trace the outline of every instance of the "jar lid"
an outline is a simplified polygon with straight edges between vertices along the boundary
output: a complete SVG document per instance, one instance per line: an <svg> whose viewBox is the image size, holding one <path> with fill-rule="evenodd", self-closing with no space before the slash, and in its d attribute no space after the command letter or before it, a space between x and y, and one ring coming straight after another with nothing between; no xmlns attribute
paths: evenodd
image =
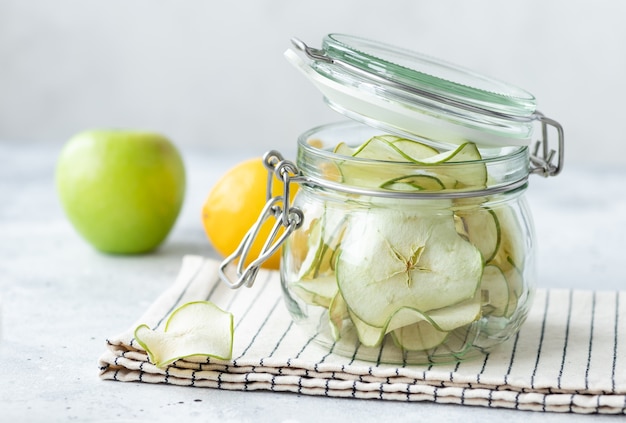
<svg viewBox="0 0 626 423"><path fill-rule="evenodd" d="M536 113L535 97L526 91L511 85L446 62L407 50L363 38L340 34L329 34L323 40L322 49L313 49L297 39L292 40L296 48L306 54L304 58L289 49L285 54L288 60L299 68L320 89L330 107L349 117L375 127L404 136L424 138L455 144L471 141L484 146L529 145Z"/></svg>

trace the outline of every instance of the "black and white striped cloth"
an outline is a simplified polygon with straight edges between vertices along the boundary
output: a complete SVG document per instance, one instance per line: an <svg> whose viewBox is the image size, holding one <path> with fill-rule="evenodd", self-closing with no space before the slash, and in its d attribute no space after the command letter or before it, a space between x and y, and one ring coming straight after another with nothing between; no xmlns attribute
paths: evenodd
<svg viewBox="0 0 626 423"><path fill-rule="evenodd" d="M294 325L282 301L278 272L261 270L254 287L231 290L218 280L216 261L196 256L186 256L177 279L127 331L107 340L107 349L99 361L101 379L172 384L235 390L265 390L337 397L374 398L383 400L422 401L557 412L626 414L626 293L565 290L538 290L529 316L518 335L485 357L457 364L430 366L402 366L364 362L337 355L320 347ZM149 363L146 354L133 338L133 331L138 324L145 323L154 328L163 323L171 311L184 303L197 300L209 300L234 314L235 320L233 359L227 362L203 358L179 360L163 370Z"/></svg>

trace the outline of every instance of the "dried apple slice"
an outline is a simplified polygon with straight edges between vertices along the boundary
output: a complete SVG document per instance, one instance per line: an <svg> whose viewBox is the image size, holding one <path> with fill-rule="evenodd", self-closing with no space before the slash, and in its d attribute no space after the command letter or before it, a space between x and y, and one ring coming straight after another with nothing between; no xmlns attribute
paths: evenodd
<svg viewBox="0 0 626 423"><path fill-rule="evenodd" d="M344 299L338 291L331 301L328 312L331 331L334 339L337 340L340 338L344 327L344 321L350 317L349 312L346 305Z"/></svg>
<svg viewBox="0 0 626 423"><path fill-rule="evenodd" d="M505 206L494 209L495 214L498 220L501 234L501 241L498 249L495 255L488 263L497 266L502 272L508 283L509 303L504 317L510 317L516 311L518 299L522 296L524 283L523 280L524 276L520 270L524 265L527 246L524 244L525 240L521 226L521 222L517 220L514 209Z"/></svg>
<svg viewBox="0 0 626 423"><path fill-rule="evenodd" d="M501 241L498 250L492 260L502 268L507 267L507 261L513 262L514 266L520 266L524 261L525 251L524 238L520 235L525 232L521 231L520 223L515 216L515 212L511 207L505 206L494 208L494 214L498 221L499 228L501 233Z"/></svg>
<svg viewBox="0 0 626 423"><path fill-rule="evenodd" d="M350 311L365 323L373 327L386 328L392 316L403 308L415 309L423 313L457 304L474 297L480 282L483 264L480 252L470 243L457 234L452 215L439 212L407 212L389 209L374 209L360 216L353 216L352 223L344 237L342 250L337 260L336 271L338 286Z"/></svg>
<svg viewBox="0 0 626 423"><path fill-rule="evenodd" d="M404 326L393 331L392 336L395 344L400 348L410 351L419 351L431 349L443 343L450 333L448 332L441 331L437 329L427 321L421 321L408 326Z"/></svg>
<svg viewBox="0 0 626 423"><path fill-rule="evenodd" d="M329 309L332 300L337 295L338 289L334 274L330 275L308 280L304 279L290 285L291 289L304 301L309 304L318 305Z"/></svg>
<svg viewBox="0 0 626 423"><path fill-rule="evenodd" d="M482 161L482 157L476 145L469 142L459 146L454 150L447 151L431 157L422 160L422 164L429 164L438 165L434 172L446 185L446 189L469 190L483 189L486 186L488 177L487 169L485 165ZM446 181L454 181L453 184Z"/></svg>
<svg viewBox="0 0 626 423"><path fill-rule="evenodd" d="M509 257L506 264L501 267L501 269L507 281L509 293L509 301L505 315L505 317L511 317L514 313L517 307L518 302L523 293L523 289L524 285L522 272Z"/></svg>
<svg viewBox="0 0 626 423"><path fill-rule="evenodd" d="M355 150L351 155L354 157L373 159L383 161L406 162L418 162L422 159L433 156L439 153L436 149L420 142L391 135L379 135L371 138Z"/></svg>
<svg viewBox="0 0 626 423"><path fill-rule="evenodd" d="M348 315L354 326L360 343L368 347L375 347L380 345L386 333L384 327L379 327L371 325L365 322L349 309L346 304Z"/></svg>
<svg viewBox="0 0 626 423"><path fill-rule="evenodd" d="M344 143L339 143L333 151L337 154L362 159L370 159L378 161L386 161L402 163L420 163L422 159L428 158L438 154L438 150L424 143L391 135L379 135L371 138L359 146L351 147ZM361 162L348 161L337 164L342 175L342 181L349 183L354 183L370 187L378 187L386 181L404 176L392 167L382 167L380 163L376 164Z"/></svg>
<svg viewBox="0 0 626 423"><path fill-rule="evenodd" d="M347 217L346 213L337 213L324 206L324 210L320 217L314 219L306 230L301 229L294 234L302 237L307 236L307 252L295 281L289 284L290 289L306 303L329 308L332 301L338 290L334 272L334 262L336 258L336 252L339 247L346 225Z"/></svg>
<svg viewBox="0 0 626 423"><path fill-rule="evenodd" d="M163 331L153 330L145 324L139 325L135 330L134 335L139 344L145 349L148 354L150 361L158 367L164 367L179 359L195 356L207 356L225 360L230 359L232 355L233 335L233 315L221 309L209 301L197 301L187 303L174 310L168 318Z"/></svg>
<svg viewBox="0 0 626 423"><path fill-rule="evenodd" d="M335 253L340 244L342 236L346 226L347 216L344 212L339 213L324 205L321 216L312 220L309 226L306 230L300 229L294 233L294 235L307 238L307 251L306 256L302 263L298 277L299 280L306 279L313 279L333 273L334 265Z"/></svg>
<svg viewBox="0 0 626 423"><path fill-rule="evenodd" d="M509 307L511 295L516 295L510 292L508 283L501 269L494 265L485 266L481 283L481 289L483 301L483 310L487 314L499 317L507 315Z"/></svg>
<svg viewBox="0 0 626 423"><path fill-rule="evenodd" d="M344 143L339 143L333 151L338 154L358 158L420 165L424 169L420 171L407 169L399 170L385 166L346 161L337 164L342 176L342 181L367 186L401 190L420 189L438 190L445 189L461 190L480 189L485 188L487 181L487 170L477 146L473 143L465 143L452 150L440 153L431 146L415 141L390 135L383 135L373 137L360 146L353 148ZM404 171L417 173L404 174L400 173Z"/></svg>
<svg viewBox="0 0 626 423"><path fill-rule="evenodd" d="M446 184L437 177L429 174L420 174L418 175L411 175L394 178L382 184L380 188L397 191L439 191L445 189Z"/></svg>
<svg viewBox="0 0 626 423"><path fill-rule="evenodd" d="M485 207L474 207L456 211L455 212L457 227L458 232L467 237L468 240L478 248L482 255L485 263L489 262L494 258L500 247L501 241L501 233L499 221L495 212L489 208Z"/></svg>
<svg viewBox="0 0 626 423"><path fill-rule="evenodd" d="M366 323L351 312L350 316L355 326L359 339L364 345L375 347L381 343L385 334L391 333L395 343L407 350L425 350L440 344L446 338L448 333L458 328L469 324L477 320L480 316L480 292L478 292L470 299L454 305L425 313L415 309L403 308L394 313L382 327L373 326Z"/></svg>

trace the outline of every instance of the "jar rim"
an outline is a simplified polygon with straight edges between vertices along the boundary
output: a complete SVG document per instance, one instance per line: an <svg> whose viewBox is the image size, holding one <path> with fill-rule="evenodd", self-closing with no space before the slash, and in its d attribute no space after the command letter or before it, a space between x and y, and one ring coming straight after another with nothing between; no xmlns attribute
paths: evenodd
<svg viewBox="0 0 626 423"><path fill-rule="evenodd" d="M356 128L373 129L373 133L384 134L371 127L364 127L361 123L348 120L337 121L337 122L322 124L314 127L304 132L298 138L298 147L312 154L331 159L336 159L347 160L366 163L366 162L377 163L381 165L388 164L397 164L399 162L391 161L341 155L327 149L319 148L311 143L312 135L324 130ZM528 147L524 146L507 146L503 147L478 147L483 151L490 153L479 160L469 162L459 162L451 161L444 163L438 163L437 166L448 166L472 163L491 163L506 160L516 159L519 155L527 158ZM425 141L435 146L441 148L454 148L457 146L421 139L417 141L423 142ZM409 162L401 162L403 164L412 164Z"/></svg>
<svg viewBox="0 0 626 423"><path fill-rule="evenodd" d="M317 126L301 134L298 139L297 166L306 182L338 190L376 196L399 197L433 197L440 198L471 197L509 191L526 185L530 171L528 146L481 147L482 158L478 160L464 161L450 161L443 163L425 164L409 162L400 162L348 156L335 153L329 148L341 140L350 144L350 137L355 137L365 143L368 136L383 135L379 130L355 121L346 120ZM335 167L337 163L360 166L374 170L392 167L401 174L416 175L423 171L443 171L454 168L467 170L473 167L484 166L489 177L484 187L462 188L453 188L436 191L418 191L409 193L391 190L384 188L337 180L332 172L328 172L329 166ZM450 149L456 147L439 143L431 143L434 147Z"/></svg>

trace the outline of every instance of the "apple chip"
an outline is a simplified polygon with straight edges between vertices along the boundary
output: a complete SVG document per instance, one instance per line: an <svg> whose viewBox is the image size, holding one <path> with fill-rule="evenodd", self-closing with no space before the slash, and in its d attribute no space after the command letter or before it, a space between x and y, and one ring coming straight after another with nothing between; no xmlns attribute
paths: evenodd
<svg viewBox="0 0 626 423"><path fill-rule="evenodd" d="M135 330L135 337L139 343L148 353L150 361L158 367L164 367L179 359L194 356L207 356L226 360L231 358L233 341L233 315L221 309L209 301L188 302L172 312L166 323L163 331L153 330L145 324L139 325Z"/></svg>

